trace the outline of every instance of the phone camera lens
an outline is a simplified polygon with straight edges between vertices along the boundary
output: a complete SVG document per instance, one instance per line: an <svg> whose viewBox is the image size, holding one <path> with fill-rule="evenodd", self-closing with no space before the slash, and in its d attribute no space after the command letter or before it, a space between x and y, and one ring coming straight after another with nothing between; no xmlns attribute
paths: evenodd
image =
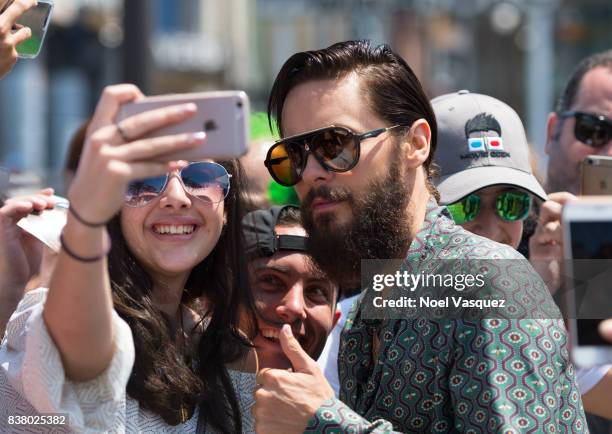
<svg viewBox="0 0 612 434"><path fill-rule="evenodd" d="M237 107L240 108L242 108L243 104L242 101L238 101L237 103Z"/></svg>

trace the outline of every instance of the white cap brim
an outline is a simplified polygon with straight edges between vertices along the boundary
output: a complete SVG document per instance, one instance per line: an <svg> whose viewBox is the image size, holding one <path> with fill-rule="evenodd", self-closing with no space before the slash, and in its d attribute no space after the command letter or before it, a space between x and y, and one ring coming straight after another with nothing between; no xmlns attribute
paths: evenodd
<svg viewBox="0 0 612 434"><path fill-rule="evenodd" d="M437 188L440 193L440 204L445 205L455 202L472 193L483 188L495 185L506 185L515 186L525 190L546 201L547 197L546 193L535 177L531 174L514 168L497 166L480 166L458 172L436 180Z"/></svg>

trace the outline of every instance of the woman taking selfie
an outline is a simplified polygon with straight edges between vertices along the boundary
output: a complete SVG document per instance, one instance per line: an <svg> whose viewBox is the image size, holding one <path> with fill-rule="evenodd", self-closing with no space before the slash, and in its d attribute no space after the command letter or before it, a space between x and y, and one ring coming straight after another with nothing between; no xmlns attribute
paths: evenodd
<svg viewBox="0 0 612 434"><path fill-rule="evenodd" d="M241 170L236 162L159 162L163 153L200 146L205 140L203 134L186 134L150 139L138 139L151 131L180 122L195 114L195 105L188 104L149 111L114 123L120 105L143 96L138 89L130 85L118 85L105 89L91 123L79 168L69 191L70 213L61 238L62 247L49 289L39 289L27 294L9 323L0 352L0 415L67 413L69 428L78 431L142 432L235 432L253 430L248 407L251 397L237 397L238 384L253 380L253 375L226 370L224 366L241 360L249 346L238 330L239 319L245 314L250 318L252 307L241 256Z"/></svg>

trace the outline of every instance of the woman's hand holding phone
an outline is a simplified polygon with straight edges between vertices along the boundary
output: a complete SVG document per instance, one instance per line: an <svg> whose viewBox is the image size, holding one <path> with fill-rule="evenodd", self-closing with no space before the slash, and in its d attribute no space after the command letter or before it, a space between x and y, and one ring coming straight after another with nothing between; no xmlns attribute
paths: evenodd
<svg viewBox="0 0 612 434"><path fill-rule="evenodd" d="M87 138L77 172L68 194L70 201L83 219L90 222L106 222L121 209L128 183L132 180L163 175L169 171L182 167L185 162L159 162L159 156L174 151L188 149L201 145L205 139L205 133L181 134L144 139L140 138L155 130L181 122L194 115L198 108L193 104L184 104L160 108L135 115L115 123L116 116L122 104L144 97L137 87L127 84L106 87L103 93L87 132Z"/></svg>
<svg viewBox="0 0 612 434"><path fill-rule="evenodd" d="M16 22L25 12L38 4L36 0L18 0L10 1L5 3L0 0L2 6L0 9L0 79L10 72L19 57L16 48L20 43L31 37L31 30L26 27L21 28L14 32L14 27Z"/></svg>

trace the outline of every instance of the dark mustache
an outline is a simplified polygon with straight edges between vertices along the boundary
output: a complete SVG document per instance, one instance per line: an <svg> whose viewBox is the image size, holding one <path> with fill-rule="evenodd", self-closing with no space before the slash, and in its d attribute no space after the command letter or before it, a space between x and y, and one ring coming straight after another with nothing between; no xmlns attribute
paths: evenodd
<svg viewBox="0 0 612 434"><path fill-rule="evenodd" d="M322 199L328 201L350 201L353 197L351 192L347 189L343 189L337 188L333 190L327 186L319 186L321 187L314 188L309 191L302 202L301 206L303 211L307 211L311 209L312 203L315 199Z"/></svg>

